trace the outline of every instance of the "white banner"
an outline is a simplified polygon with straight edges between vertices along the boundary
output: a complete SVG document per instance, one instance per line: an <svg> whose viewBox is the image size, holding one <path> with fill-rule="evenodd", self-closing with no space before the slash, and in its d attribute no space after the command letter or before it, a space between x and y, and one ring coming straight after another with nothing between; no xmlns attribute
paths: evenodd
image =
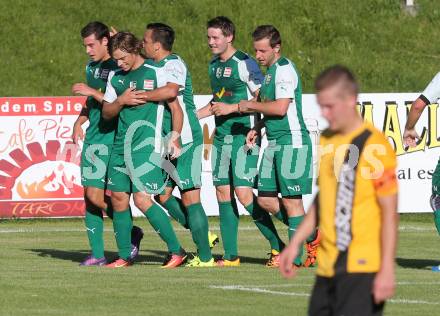
<svg viewBox="0 0 440 316"><path fill-rule="evenodd" d="M79 186L79 153L74 151L69 143L72 125L84 102L84 97L39 97L37 98L0 98L0 196L0 217L75 216L83 214L82 191ZM399 212L430 212L429 199L431 192L431 180L440 152L440 145L438 121L438 104L429 105L417 125L417 130L423 139L417 147L405 150L402 139L407 113L413 100L418 97L418 93L375 93L359 95L359 110L365 120L370 121L388 137L398 156L399 204ZM215 125L213 116L200 121L204 136L205 147L203 161L202 203L208 215L218 215L218 206L211 177L210 150ZM303 98L303 114L312 137L313 144L317 146L320 132L326 128L326 121L322 118L314 95L306 94ZM208 95L195 96L196 107L200 108L207 104L212 97ZM313 195L304 196L305 207L309 207ZM314 153L314 173L316 177L316 147ZM244 208L238 203L241 213L245 213ZM65 186L68 181L71 186Z"/></svg>

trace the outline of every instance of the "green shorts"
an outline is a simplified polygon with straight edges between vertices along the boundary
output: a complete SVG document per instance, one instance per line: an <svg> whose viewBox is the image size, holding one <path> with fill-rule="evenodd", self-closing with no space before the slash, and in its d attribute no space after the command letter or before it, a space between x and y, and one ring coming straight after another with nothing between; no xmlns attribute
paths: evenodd
<svg viewBox="0 0 440 316"><path fill-rule="evenodd" d="M432 194L439 195L440 195L440 158L437 163L437 165L432 177Z"/></svg>
<svg viewBox="0 0 440 316"><path fill-rule="evenodd" d="M108 166L111 154L112 145L104 144L90 144L84 143L81 155L81 162L80 166L81 172L81 182L82 186L87 187L93 187L101 189L105 189L106 185L107 177Z"/></svg>
<svg viewBox="0 0 440 316"><path fill-rule="evenodd" d="M188 143L182 146L182 154L176 159L169 161L172 165L172 167L168 163L168 169L165 165L163 168L166 172L167 187L173 187L178 186L180 190L188 190L201 187L202 156L203 152L203 139L194 139L194 142Z"/></svg>
<svg viewBox="0 0 440 316"><path fill-rule="evenodd" d="M232 185L235 187L256 187L258 171L257 163L258 164L259 147L255 146L254 148L248 149L245 143L247 137L243 135L229 135L222 139L214 138L211 156L212 174L214 186L228 185Z"/></svg>
<svg viewBox="0 0 440 316"><path fill-rule="evenodd" d="M127 161L128 165L124 159L124 155L113 153L110 158L107 183L107 187L110 191L117 192L125 192L130 193L141 192L145 192L153 195L162 193L165 187L163 170L161 169L162 159L160 154L153 152L138 154L132 155L131 161Z"/></svg>
<svg viewBox="0 0 440 316"><path fill-rule="evenodd" d="M295 148L291 145L277 145L273 142L269 142L268 146L264 151L260 166L258 186L258 192L259 196L277 196L280 192L282 197L297 196L311 193L312 189L312 148L311 143L299 148Z"/></svg>

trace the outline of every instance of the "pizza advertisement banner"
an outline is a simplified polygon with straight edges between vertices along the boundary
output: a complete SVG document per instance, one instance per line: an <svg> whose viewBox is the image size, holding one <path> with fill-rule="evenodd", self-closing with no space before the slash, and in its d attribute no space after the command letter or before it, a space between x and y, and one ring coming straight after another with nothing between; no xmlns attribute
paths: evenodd
<svg viewBox="0 0 440 316"><path fill-rule="evenodd" d="M80 168L81 146L73 144L71 138L73 125L85 102L85 97L0 97L0 218L63 217L84 216L83 190L81 183ZM415 148L408 149L404 147L402 137L407 116L411 103L419 95L414 93L387 93L385 94L360 94L359 99L359 110L363 117L385 133L396 150L398 157L399 165L397 173L401 193L399 199L399 212L430 212L429 199L431 188L431 180L440 152L440 134L438 124L438 104L433 104L428 106L417 125L417 130L422 139L419 145ZM208 215L218 215L218 206L216 202L215 189L212 184L210 157L215 125L213 117L200 120L204 136L205 146L203 153L202 180L202 202ZM303 114L314 145L314 170L318 168L316 152L320 132L327 127L325 121L321 118L315 95L303 95ZM204 107L210 100L212 96L200 95L194 97L197 108ZM305 207L309 206L313 195L304 196ZM136 215L140 215L139 211L132 205ZM240 213L246 213L240 204Z"/></svg>

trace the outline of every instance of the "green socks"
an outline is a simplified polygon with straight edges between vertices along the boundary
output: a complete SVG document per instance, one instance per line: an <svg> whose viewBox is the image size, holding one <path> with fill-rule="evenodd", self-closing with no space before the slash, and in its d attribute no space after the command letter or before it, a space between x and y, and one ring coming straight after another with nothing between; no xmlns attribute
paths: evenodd
<svg viewBox="0 0 440 316"><path fill-rule="evenodd" d="M85 217L85 223L87 234L93 257L99 259L104 257L104 252L103 229L103 216L101 210L86 210Z"/></svg>
<svg viewBox="0 0 440 316"><path fill-rule="evenodd" d="M304 219L304 215L300 215L302 216L289 217L288 220L289 224L288 233L289 241L294 236L295 232L300 224L303 220ZM302 264L303 248L303 246L301 246L299 250L299 252L298 256L294 259L294 264L298 266Z"/></svg>
<svg viewBox="0 0 440 316"><path fill-rule="evenodd" d="M239 218L238 209L235 200L233 201L219 202L220 228L224 250L224 259L229 260L236 258L238 255L238 247L237 243L238 235L238 230Z"/></svg>
<svg viewBox="0 0 440 316"><path fill-rule="evenodd" d="M208 220L202 205L199 203L195 203L197 204L192 204L187 207L188 213L188 218L190 230L194 241L198 249L198 253L199 257L202 262L206 262L211 261L212 257L208 236Z"/></svg>
<svg viewBox="0 0 440 316"><path fill-rule="evenodd" d="M255 198L253 202L245 207L248 212L252 217L254 222L264 237L269 241L271 248L279 252L283 249L284 244L280 238L269 214L260 207L259 206Z"/></svg>
<svg viewBox="0 0 440 316"><path fill-rule="evenodd" d="M287 226L289 226L289 218L286 211L282 206L281 208L277 213L273 214L275 218L276 218Z"/></svg>
<svg viewBox="0 0 440 316"><path fill-rule="evenodd" d="M175 196L171 195L163 205L166 210L168 211L169 215L185 228L188 228L187 218L185 214L185 208L182 203L181 199L175 197Z"/></svg>
<svg viewBox="0 0 440 316"><path fill-rule="evenodd" d="M434 218L435 224L437 231L439 234L440 236L440 210L436 210L435 212L434 210Z"/></svg>
<svg viewBox="0 0 440 316"><path fill-rule="evenodd" d="M167 244L168 251L172 253L177 254L181 251L181 246L173 229L170 221L168 217L161 207L154 203L153 205L144 212L145 215L155 231L159 234L160 238Z"/></svg>
<svg viewBox="0 0 440 316"><path fill-rule="evenodd" d="M131 251L131 239L132 221L130 209L125 210L120 212L115 211L113 215L113 226L117 245L119 254L119 257L125 260L129 258Z"/></svg>

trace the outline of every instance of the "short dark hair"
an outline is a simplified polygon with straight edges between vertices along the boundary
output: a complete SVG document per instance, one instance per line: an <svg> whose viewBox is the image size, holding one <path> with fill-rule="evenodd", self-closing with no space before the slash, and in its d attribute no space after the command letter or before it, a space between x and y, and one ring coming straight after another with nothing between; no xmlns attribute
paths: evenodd
<svg viewBox="0 0 440 316"><path fill-rule="evenodd" d="M266 38L269 39L270 45L273 49L276 45L280 45L282 44L280 32L272 25L261 25L256 28L252 34L253 40L254 41L258 41Z"/></svg>
<svg viewBox="0 0 440 316"><path fill-rule="evenodd" d="M323 90L336 84L343 84L346 91L353 95L358 95L359 87L356 79L354 75L346 66L339 65L335 65L326 69L318 75L315 81L315 89L317 93Z"/></svg>
<svg viewBox="0 0 440 316"><path fill-rule="evenodd" d="M109 52L112 57L114 52L114 51L118 49L125 52L133 54L140 54L143 46L141 41L133 34L129 32L118 32L111 38L109 46Z"/></svg>
<svg viewBox="0 0 440 316"><path fill-rule="evenodd" d="M228 18L224 16L217 16L207 22L207 28L217 28L221 30L223 35L226 36L231 36L232 34L233 40L235 37L235 27L232 21Z"/></svg>
<svg viewBox="0 0 440 316"><path fill-rule="evenodd" d="M105 36L108 39L110 39L110 32L108 26L98 21L94 21L89 23L81 29L81 34L82 38L85 38L93 34L94 34L96 39L101 41Z"/></svg>
<svg viewBox="0 0 440 316"><path fill-rule="evenodd" d="M169 26L163 23L149 23L146 27L147 30L152 30L152 38L153 42L159 42L165 50L170 51L172 50L173 45L175 38L175 33L172 27Z"/></svg>

